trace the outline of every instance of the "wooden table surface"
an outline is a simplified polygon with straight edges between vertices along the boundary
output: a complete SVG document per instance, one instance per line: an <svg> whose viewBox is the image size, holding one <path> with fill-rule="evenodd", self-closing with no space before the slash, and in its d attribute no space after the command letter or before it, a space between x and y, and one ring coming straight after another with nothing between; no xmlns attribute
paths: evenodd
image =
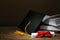
<svg viewBox="0 0 60 40"><path fill-rule="evenodd" d="M0 40L60 40L60 34L56 33L56 36L52 38L45 37L43 38L31 38L30 35L26 35L22 36L24 35L19 35L15 33L17 29L17 27L15 26L7 26L3 27L0 27Z"/></svg>

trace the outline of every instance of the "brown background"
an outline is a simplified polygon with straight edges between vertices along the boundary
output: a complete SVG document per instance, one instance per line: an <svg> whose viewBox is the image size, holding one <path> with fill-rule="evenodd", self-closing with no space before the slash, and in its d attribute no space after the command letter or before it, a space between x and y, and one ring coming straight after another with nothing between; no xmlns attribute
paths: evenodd
<svg viewBox="0 0 60 40"><path fill-rule="evenodd" d="M8 25L9 27L9 25L13 26L17 26L23 19L27 13L30 9L40 12L46 13L49 14L53 14L60 13L60 1L56 0L0 0L0 26L5 25L3 26Z"/></svg>

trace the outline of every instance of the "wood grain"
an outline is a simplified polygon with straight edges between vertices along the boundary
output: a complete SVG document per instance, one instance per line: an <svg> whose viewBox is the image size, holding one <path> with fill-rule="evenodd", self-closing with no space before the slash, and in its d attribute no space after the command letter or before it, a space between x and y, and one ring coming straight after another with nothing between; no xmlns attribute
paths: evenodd
<svg viewBox="0 0 60 40"><path fill-rule="evenodd" d="M0 27L0 40L60 40L60 34L56 33L56 36L52 38L45 37L43 38L31 38L30 35L26 34L28 35L20 35L15 33L18 28L14 26L15 27L12 26L8 26L10 27Z"/></svg>

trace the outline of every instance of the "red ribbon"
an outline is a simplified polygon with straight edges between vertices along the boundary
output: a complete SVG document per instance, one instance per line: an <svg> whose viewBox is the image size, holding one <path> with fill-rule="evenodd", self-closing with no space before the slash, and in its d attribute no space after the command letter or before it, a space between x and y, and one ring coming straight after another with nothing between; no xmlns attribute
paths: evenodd
<svg viewBox="0 0 60 40"><path fill-rule="evenodd" d="M45 32L41 31L36 32L38 33L36 37L36 38L46 36L47 37L51 37L52 36L50 32L49 31Z"/></svg>

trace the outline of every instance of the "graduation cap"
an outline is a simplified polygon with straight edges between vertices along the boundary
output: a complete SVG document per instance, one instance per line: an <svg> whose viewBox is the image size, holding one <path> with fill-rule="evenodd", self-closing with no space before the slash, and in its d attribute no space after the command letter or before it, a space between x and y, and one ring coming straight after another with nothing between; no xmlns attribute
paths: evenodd
<svg viewBox="0 0 60 40"><path fill-rule="evenodd" d="M44 19L45 14L37 12L30 10L26 16L21 23L22 24L19 24L18 28L24 32L30 34L37 31L41 25L42 21L43 17Z"/></svg>

